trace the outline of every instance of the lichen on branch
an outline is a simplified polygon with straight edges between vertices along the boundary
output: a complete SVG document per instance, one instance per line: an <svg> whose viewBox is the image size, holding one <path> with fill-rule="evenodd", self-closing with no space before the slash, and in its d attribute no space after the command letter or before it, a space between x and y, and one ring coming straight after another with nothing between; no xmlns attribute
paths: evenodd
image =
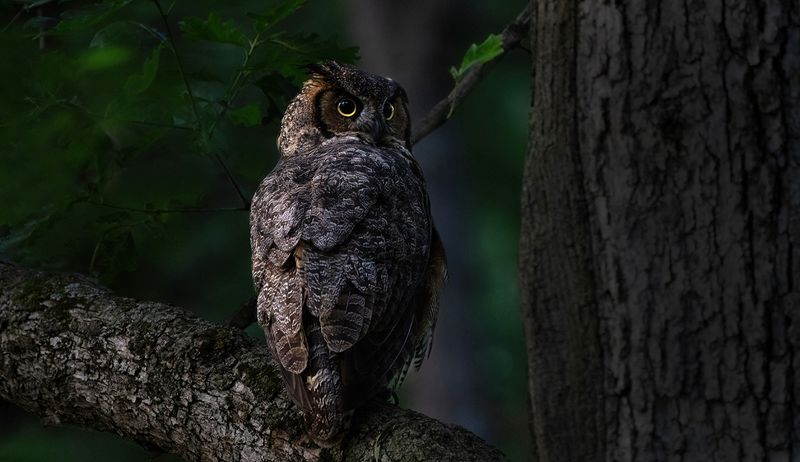
<svg viewBox="0 0 800 462"><path fill-rule="evenodd" d="M426 460L502 460L502 454L466 430L387 404L376 404L359 413L349 436L340 447L322 451L306 439L298 412L286 397L277 368L272 364L266 349L248 338L240 329L212 324L178 307L117 296L85 276L42 272L0 263L0 396L54 424L68 424L117 433L152 448L177 454L188 460L297 461L326 460Z"/></svg>

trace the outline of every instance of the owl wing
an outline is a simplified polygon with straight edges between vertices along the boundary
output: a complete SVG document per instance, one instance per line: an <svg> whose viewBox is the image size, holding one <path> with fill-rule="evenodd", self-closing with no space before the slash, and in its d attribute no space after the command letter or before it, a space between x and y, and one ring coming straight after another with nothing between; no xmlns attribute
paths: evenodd
<svg viewBox="0 0 800 462"><path fill-rule="evenodd" d="M303 241L308 243L305 253L305 273L308 296L306 308L311 315L319 319L323 336L331 352L340 353L348 350L367 335L385 335L399 324L400 316L409 312L406 306L394 310L415 290L428 252L431 228L424 184L415 162L399 155L391 163L382 151L360 145L329 154L331 162L316 175L310 186L311 199L303 230Z"/></svg>
<svg viewBox="0 0 800 462"><path fill-rule="evenodd" d="M329 367L335 357L338 368L336 380L343 389L371 390L390 375L396 364L406 362L416 314L410 307L427 257L431 228L424 185L418 171L396 171L398 166L386 162L380 153L366 151L361 147L317 154L316 168L286 158L262 184L254 200L251 221L254 278L259 292L259 320L266 331L271 350L282 367L292 398L304 409L313 408L316 399L312 384L301 378L318 377L319 367ZM319 335L311 332L320 332L325 345L314 344Z"/></svg>
<svg viewBox="0 0 800 462"><path fill-rule="evenodd" d="M360 342L344 353L342 363L342 375L345 386L346 405L352 409L359 406L390 382L395 389L402 384L409 366L413 363L418 368L429 351L438 311L439 294L446 275L446 260L443 247L435 229L432 227L431 244L429 256L422 280L414 292L408 280L400 278L393 283L395 288L389 298L394 300L385 307L384 322L381 327L372 328Z"/></svg>
<svg viewBox="0 0 800 462"><path fill-rule="evenodd" d="M423 360L429 355L432 347L433 335L438 317L439 302L440 294L447 276L447 261L444 247L437 230L434 226L432 231L430 256L423 282L417 293L416 306L416 315L419 321L415 326L414 337L416 344L414 356L414 367L419 369Z"/></svg>
<svg viewBox="0 0 800 462"><path fill-rule="evenodd" d="M327 249L312 249L305 252L306 281L309 294L307 310L319 320L323 336L329 349L338 356L346 408L353 408L373 395L377 388L383 387L394 374L410 363L419 340L417 336L423 325L431 328L431 300L426 296L439 288L428 290L426 269L430 262L433 233L428 199L417 163L409 159L390 166L386 172L374 172L379 162L360 162L359 156L347 156L351 163L340 167L349 172L362 172L363 178L356 180L348 177L347 188L361 184L371 192L359 191L356 197L369 198L370 207L355 225L348 228L349 233L341 235L335 247ZM347 201L350 189L341 189L334 194L350 207L353 202ZM309 241L315 242L315 229L305 228ZM334 226L329 223L322 231Z"/></svg>
<svg viewBox="0 0 800 462"><path fill-rule="evenodd" d="M257 294L257 312L259 324L264 328L269 346L275 358L284 370L298 374L307 367L308 349L302 323L302 309L305 295L301 275L298 271L294 257L295 248L300 239L301 223L306 207L301 198L302 191L291 187L295 172L291 169L285 169L280 162L275 170L262 183L255 195L251 209L251 241L253 276Z"/></svg>

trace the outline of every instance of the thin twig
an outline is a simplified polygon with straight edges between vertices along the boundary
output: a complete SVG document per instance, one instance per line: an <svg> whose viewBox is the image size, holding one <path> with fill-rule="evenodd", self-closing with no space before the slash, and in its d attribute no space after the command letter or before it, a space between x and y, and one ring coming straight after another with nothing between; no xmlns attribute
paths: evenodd
<svg viewBox="0 0 800 462"><path fill-rule="evenodd" d="M184 130L193 130L189 127L180 126L172 124L167 124L147 121L137 120L123 120L124 123L140 125L144 125L156 127L169 129Z"/></svg>
<svg viewBox="0 0 800 462"><path fill-rule="evenodd" d="M45 41L43 21L42 17L43 15L43 10L40 6L37 10L40 23L39 24L39 28L38 41L40 50L45 50Z"/></svg>
<svg viewBox="0 0 800 462"><path fill-rule="evenodd" d="M237 181L228 167L218 153L213 152L213 156L219 164L223 169L229 181L236 191L242 203L242 208L249 211L250 205L250 201L246 197Z"/></svg>
<svg viewBox="0 0 800 462"><path fill-rule="evenodd" d="M225 98L225 103L217 116L208 128L207 138L210 139L220 121L225 115L242 87L242 80L247 72L247 67L255 50L261 43L261 34L257 33L250 42L250 48L245 52L241 67L234 78ZM244 207L250 208L250 202L244 194L241 187L231 171L222 159L218 153L214 152L214 157L225 172L225 174L238 195Z"/></svg>
<svg viewBox="0 0 800 462"><path fill-rule="evenodd" d="M241 89L243 80L246 76L249 62L257 46L261 44L260 37L260 33L256 33L253 39L249 41L249 48L246 52L241 66L227 92L225 104L215 119L211 124L206 135L208 139L210 139L216 127L224 116ZM250 203L236 179L224 161L218 153L214 151L213 156L225 172L226 176L238 195L244 207L249 209Z"/></svg>
<svg viewBox="0 0 800 462"><path fill-rule="evenodd" d="M87 203L93 205L120 210L128 211L132 212L152 214L152 215L178 213L206 213L225 212L248 211L250 207L212 208L189 208L171 209L165 208L149 209L125 206L95 201L84 201Z"/></svg>
<svg viewBox="0 0 800 462"><path fill-rule="evenodd" d="M23 6L18 11L6 25L1 29L0 28L0 32L4 32L20 17L23 12L23 11L27 11L27 7Z"/></svg>
<svg viewBox="0 0 800 462"><path fill-rule="evenodd" d="M256 298L254 297L245 303L232 315L228 319L225 323L226 326L239 328L243 330L256 322Z"/></svg>
<svg viewBox="0 0 800 462"><path fill-rule="evenodd" d="M242 82L246 75L249 62L257 46L261 44L260 37L260 33L256 33L253 39L249 41L249 48L246 52L241 67L237 73L226 95L226 103L208 129L207 137L210 139L214 131L218 124L227 112L230 105L237 96L242 86ZM225 172L228 179L236 191L244 207L250 208L250 202L244 194L242 189L232 173L219 154L215 152L213 155Z"/></svg>
<svg viewBox="0 0 800 462"><path fill-rule="evenodd" d="M521 42L528 34L530 22L530 6L528 5L517 17L514 21L506 26L501 33L503 53L488 62L473 65L457 83L449 94L432 108L428 115L418 122L412 136L412 144L415 144L449 119L455 109L481 78L483 72L487 65L496 61L510 50L520 46Z"/></svg>
<svg viewBox="0 0 800 462"><path fill-rule="evenodd" d="M220 112L210 126L208 132L208 137L211 137L216 127L228 110L241 89L243 80L248 72L247 68L256 48L262 43L259 31L249 42L249 48L246 52L241 66L235 77L230 87L226 93L226 99L225 104Z"/></svg>
<svg viewBox="0 0 800 462"><path fill-rule="evenodd" d="M202 123L194 96L179 54L177 52L174 36L170 27L168 18L161 6L159 0L153 0L158 10L164 24L171 50L176 59L177 66L189 96L193 112L199 132L203 135L204 131Z"/></svg>
<svg viewBox="0 0 800 462"><path fill-rule="evenodd" d="M157 7L165 27L170 47L176 59L178 69L188 93L197 125L203 147L208 148L208 141L210 137L210 132L205 131L199 112L198 107L179 54L176 48L174 36L171 30L167 16L160 4L159 0L152 0ZM225 172L227 178L236 191L245 209L249 209L249 201L243 193L237 181L223 160L215 151L212 155ZM250 59L248 54L245 59ZM251 50L255 45L251 44ZM212 124L216 126L216 121Z"/></svg>

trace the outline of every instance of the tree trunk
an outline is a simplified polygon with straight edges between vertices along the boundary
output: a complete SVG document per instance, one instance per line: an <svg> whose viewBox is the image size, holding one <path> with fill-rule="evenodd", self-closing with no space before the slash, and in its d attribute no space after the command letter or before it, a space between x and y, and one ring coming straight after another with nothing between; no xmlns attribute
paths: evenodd
<svg viewBox="0 0 800 462"><path fill-rule="evenodd" d="M539 0L532 23L533 99L530 152L525 172L520 266L524 317L528 339L532 423L538 460L609 461L689 460L800 461L800 408L795 370L800 364L800 163L800 8L795 0L761 2L744 0L681 2L563 2Z"/></svg>
<svg viewBox="0 0 800 462"><path fill-rule="evenodd" d="M425 460L491 461L503 459L501 453L467 431L391 405L376 403L356 413L353 427L340 447L320 451L305 435L298 412L286 396L280 374L268 358L266 347L255 344L239 330L210 324L177 307L115 296L84 277L31 271L0 262L0 396L40 416L52 424L66 423L121 434L151 448L178 454L188 460L218 461Z"/></svg>
<svg viewBox="0 0 800 462"><path fill-rule="evenodd" d="M532 1L531 31L534 79L529 153L523 179L520 255L520 289L529 359L529 392L531 400L531 420L534 448L541 460L592 460L600 452L598 427L602 422L600 395L601 369L596 359L600 356L591 265L590 235L582 176L575 107L575 50L576 4L557 0Z"/></svg>

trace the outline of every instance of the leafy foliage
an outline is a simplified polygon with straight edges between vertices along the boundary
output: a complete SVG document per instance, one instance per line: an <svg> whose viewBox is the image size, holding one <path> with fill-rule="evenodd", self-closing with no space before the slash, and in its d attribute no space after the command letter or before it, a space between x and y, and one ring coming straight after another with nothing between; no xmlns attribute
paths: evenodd
<svg viewBox="0 0 800 462"><path fill-rule="evenodd" d="M248 40L244 32L234 24L232 20L224 21L217 17L214 13L210 13L207 20L201 20L197 18L188 18L181 22L181 28L185 35L191 38L208 40L213 42L228 43L241 47L247 46Z"/></svg>
<svg viewBox="0 0 800 462"><path fill-rule="evenodd" d="M0 259L94 273L119 293L186 306L211 321L221 320L252 296L246 211L170 212L176 209L241 209L241 200L215 155L220 156L247 198L275 161L276 124L311 62L331 58L354 61L356 51L342 47L327 33L342 29L348 13L341 2L305 2L301 0L248 0L228 2L160 0L175 40L171 41L154 0L15 0L0 3L2 63L0 76ZM452 279L445 294L461 291L465 304L452 306L469 320L480 337L465 335L464 347L436 346L433 352L446 352L452 364L467 360L491 396L457 410L498 443L512 460L526 460L529 453L521 442L527 437L524 347L520 335L514 269L519 221L518 188L497 185L519 185L527 128L529 62L524 55L511 54L487 74L449 123L456 128L459 147L455 175L466 175L467 189L451 189L462 181L447 180L441 196L452 195L465 209L438 217L437 223L458 230L458 239L444 239L451 256ZM82 460L91 456L117 460L143 460L147 455L131 443L95 442L110 435L57 428L39 429L38 419L28 417L26 425L1 410L0 453L14 460ZM481 0L470 7L448 34L449 40L428 44L443 56L462 57L450 44L474 39L475 25L483 24L491 31L517 13L520 3ZM181 26L188 22L208 23L212 11L217 20L243 32L246 46L187 36ZM423 163L443 156L433 148L421 144L415 149ZM481 275L466 287L455 286L458 273ZM476 420L474 410L488 405L493 411L490 421ZM177 64L179 57L192 92L191 99ZM440 66L425 66L431 78L441 72ZM258 33L258 42L245 66L245 57ZM258 325L247 330L252 336L262 335ZM458 249L468 249L468 259L458 257ZM414 408L413 392L404 405ZM492 106L494 117L486 117L486 108ZM456 62L463 76L469 69ZM194 117L192 98L201 117ZM420 104L418 95L411 94L412 103ZM427 172L436 182L436 168ZM419 16L412 8L402 14Z"/></svg>
<svg viewBox="0 0 800 462"><path fill-rule="evenodd" d="M131 98L147 90L152 83L156 75L158 68L161 54L162 46L155 46L149 57L144 61L141 74L130 76L126 82L124 87L128 97Z"/></svg>
<svg viewBox="0 0 800 462"><path fill-rule="evenodd" d="M480 64L490 61L499 55L503 53L502 42L502 37L496 34L491 34L480 44L472 44L468 49L463 58L459 68L451 67L450 72L454 80L459 81L473 65Z"/></svg>
<svg viewBox="0 0 800 462"><path fill-rule="evenodd" d="M340 47L335 40L281 27L305 2L292 0L223 6L192 2L186 5L154 1L108 0L88 4L79 2L38 2L46 7L35 11L31 3L0 37L0 46L7 53L0 71L4 84L0 92L0 202L0 253L26 264L91 272L109 282L135 267L143 250L186 230L189 217L238 213L232 242L216 242L219 247L247 245L239 239L246 233L248 199L276 156L274 141L281 112L305 77L305 66L322 59L356 60L356 49Z"/></svg>

